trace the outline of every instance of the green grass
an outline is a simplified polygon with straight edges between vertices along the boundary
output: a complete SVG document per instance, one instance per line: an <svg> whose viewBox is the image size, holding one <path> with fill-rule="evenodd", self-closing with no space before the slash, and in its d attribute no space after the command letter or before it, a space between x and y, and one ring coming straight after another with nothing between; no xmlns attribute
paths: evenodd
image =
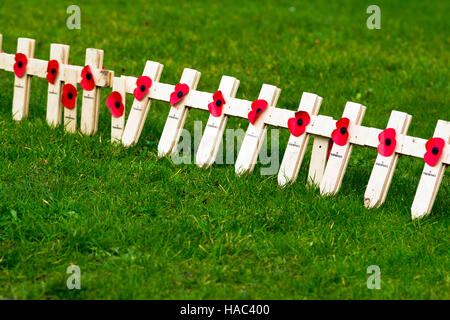
<svg viewBox="0 0 450 320"><path fill-rule="evenodd" d="M157 159L157 146L168 111L168 103L154 103L137 146L127 149L110 145L110 116L104 102L111 89L102 90L99 131L94 137L67 134L60 128L53 130L46 125L45 112L47 83L42 79L33 79L29 119L16 124L11 117L13 75L0 70L0 299L98 299L111 298L166 299L239 298L252 299L450 299L449 250L449 178L445 176L430 216L420 221L411 222L410 210L424 160L401 157L385 204L381 208L368 211L363 205L363 196L377 150L355 147L339 194L331 198L322 198L316 190L305 187L310 154L309 148L296 183L284 189L278 188L276 176L260 176L260 164L251 176L236 178L233 165L215 165L208 171L192 165L174 165L170 158ZM348 99L368 106L363 125L384 128L393 109L413 114L409 135L430 138L438 119L450 120L448 75L449 49L449 1L380 1L382 30L366 29L366 9L373 1L219 1L128 1L109 1L106 7L92 1L76 1L82 10L82 30L69 31L65 26L66 9L73 1L2 1L0 5L0 32L4 35L3 50L14 53L18 36L36 38L36 58L48 59L50 43L71 44L70 64L83 65L86 47L105 49L105 67L119 74L139 76L147 59L161 62L165 67L160 81L176 84L185 66L202 71L198 90L215 91L223 73L242 80L237 97L255 100L263 82L283 88L278 105L295 110L303 91L316 93L324 98L320 113L339 118ZM82 291L66 289L66 269L71 263L81 266ZM375 264L381 266L381 290L367 290L367 266ZM185 127L192 132L194 120L207 121L207 113L191 110ZM247 128L246 119L232 119L226 128ZM280 130L282 156L289 134L287 130Z"/></svg>

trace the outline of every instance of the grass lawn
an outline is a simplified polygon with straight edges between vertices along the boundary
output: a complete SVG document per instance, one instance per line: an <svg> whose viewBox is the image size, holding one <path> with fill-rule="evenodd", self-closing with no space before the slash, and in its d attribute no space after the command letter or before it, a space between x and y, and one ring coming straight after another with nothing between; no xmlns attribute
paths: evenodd
<svg viewBox="0 0 450 320"><path fill-rule="evenodd" d="M110 145L110 114L104 103L111 89L102 90L99 131L94 137L63 133L63 128L50 129L45 122L47 83L44 79L32 79L29 119L19 124L12 120L13 73L0 72L0 299L330 299L450 299L449 250L449 173L444 177L431 215L420 221L411 221L410 209L423 166L423 159L400 158L386 202L380 209L366 210L362 198L377 154L375 149L355 147L339 194L326 199L305 184L311 150L310 145L296 183L284 189L278 188L276 176L260 175L261 164L247 177L235 177L234 165L215 165L207 171L192 165L177 165L169 158L157 158L157 145L170 107L165 103L153 103L138 145L128 149ZM108 1L108 6L92 1L77 1L82 13L81 30L66 29L66 9L72 1L0 1L0 27L5 52L14 53L18 37L36 38L35 58L48 59L51 42L71 45L69 63L83 66L86 47L100 48L105 51L104 67L120 74L139 76L147 59L165 64L161 82L176 84L185 66L202 72L198 90L215 92L223 73L241 80L238 97L254 101L263 82L282 88L278 106L296 110L303 91L316 93L324 98L320 113L339 119L348 99L368 106L363 124L384 129L393 108L414 115L408 134L425 138L431 137L438 119L450 120L448 82L450 7L449 1L242 1ZM81 267L81 290L66 289L66 269L71 263ZM366 8L373 3L381 7L381 30L368 30ZM381 267L381 290L369 290L366 285L368 265ZM194 120L207 121L208 113L192 110L184 127L193 132ZM226 128L247 128L247 119L231 119ZM290 132L280 130L280 161Z"/></svg>

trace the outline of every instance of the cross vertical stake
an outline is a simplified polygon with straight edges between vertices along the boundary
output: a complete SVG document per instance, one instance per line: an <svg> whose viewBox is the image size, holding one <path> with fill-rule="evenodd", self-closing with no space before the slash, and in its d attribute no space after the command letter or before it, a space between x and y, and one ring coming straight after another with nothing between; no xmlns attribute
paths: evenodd
<svg viewBox="0 0 450 320"><path fill-rule="evenodd" d="M72 109L64 108L64 125L65 131L72 133L76 133L77 123L77 108L76 97L74 97L75 101L75 105ZM64 73L65 84L72 84L76 89L77 87L78 80L79 74L79 70L76 66L65 66Z"/></svg>
<svg viewBox="0 0 450 320"><path fill-rule="evenodd" d="M349 137L346 144L342 146L334 143L330 153L330 157L327 163L320 187L320 191L322 195L331 194L335 194L339 190L349 159L352 149L352 145ZM365 112L365 107L357 103L351 102L347 102L344 110L343 117L349 118L350 122L348 130L350 136L352 133L352 124L360 125Z"/></svg>
<svg viewBox="0 0 450 320"><path fill-rule="evenodd" d="M15 76L14 86L13 105L12 107L13 119L17 121L20 121L28 116L29 108L29 101L31 80L31 76L28 75L26 70L25 72L20 78ZM28 59L32 58L34 54L35 40L26 38L18 38L17 53L22 53L26 55Z"/></svg>
<svg viewBox="0 0 450 320"><path fill-rule="evenodd" d="M267 109L261 114L254 124L249 123L249 125L243 140L236 160L235 169L235 173L239 175L252 172L256 163L257 159L267 127L265 120L270 111L269 109L275 106L279 97L281 90L275 86L266 84L263 84L258 99L263 99L267 101L268 105Z"/></svg>
<svg viewBox="0 0 450 320"><path fill-rule="evenodd" d="M123 113L120 117L111 116L111 142L120 142L122 137L123 132L125 123L125 109ZM119 77L114 77L113 82L113 86L112 90L119 92L122 97L123 101L122 101L124 108L126 105L126 79L123 77L117 78Z"/></svg>
<svg viewBox="0 0 450 320"><path fill-rule="evenodd" d="M193 69L185 68L182 75L180 82L189 85L189 93L179 102L175 106L171 106L158 146L158 155L162 157L173 153L178 143L185 121L188 111L186 104L189 98L191 91L196 89L201 73Z"/></svg>
<svg viewBox="0 0 450 320"><path fill-rule="evenodd" d="M204 166L207 168L213 164L217 155L227 121L228 117L225 113L225 105L222 108L222 114L218 117L210 115L200 142L196 156L196 164L200 167ZM233 77L223 76L219 85L219 89L223 94L226 104L230 104L232 98L234 98L237 92L239 85L239 80Z"/></svg>
<svg viewBox="0 0 450 320"><path fill-rule="evenodd" d="M62 86L63 77L64 71L64 65L68 64L69 52L69 46L60 44L51 44L50 55L50 60L57 60L59 64L59 70L55 80L54 84L49 83L48 87L47 110L46 116L47 122L50 126L55 127L60 125L62 120L62 111L63 107L61 102Z"/></svg>
<svg viewBox="0 0 450 320"><path fill-rule="evenodd" d="M297 137L291 134L281 164L278 175L278 184L282 186L286 185L288 183L292 183L296 180L309 140L309 134L305 131L303 134ZM298 111L306 111L310 115L317 115L322 101L322 98L314 94L304 92L301 99Z"/></svg>
<svg viewBox="0 0 450 320"><path fill-rule="evenodd" d="M100 88L97 84L91 91L83 90L82 102L81 115L81 121L80 128L82 133L86 135L91 135L95 134L97 130L98 120L99 105L100 95ZM95 69L101 69L103 65L103 58L104 54L103 50L88 48L86 51L85 66L89 65L93 73Z"/></svg>
<svg viewBox="0 0 450 320"><path fill-rule="evenodd" d="M433 206L436 195L443 177L446 166L443 162L443 156L441 156L437 163L432 167L427 164L425 164L411 208L412 219L421 218L430 213ZM441 120L438 120L433 137L439 137L445 140L445 148L448 148L448 144L450 141L450 122ZM423 150L424 154L427 150Z"/></svg>
<svg viewBox="0 0 450 320"><path fill-rule="evenodd" d="M388 191L398 159L398 153L395 152L388 157L378 154L372 171L369 180L364 197L364 203L366 207L371 208L380 206L385 201ZM391 128L395 129L397 134L406 134L411 120L411 116L403 112L399 112L394 110L391 114L386 128Z"/></svg>

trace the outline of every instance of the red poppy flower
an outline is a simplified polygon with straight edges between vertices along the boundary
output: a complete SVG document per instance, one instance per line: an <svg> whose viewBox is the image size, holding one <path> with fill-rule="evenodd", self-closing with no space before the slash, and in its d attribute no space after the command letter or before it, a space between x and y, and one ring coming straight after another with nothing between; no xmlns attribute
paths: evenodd
<svg viewBox="0 0 450 320"><path fill-rule="evenodd" d="M442 153L446 143L445 143L444 139L437 137L435 137L428 140L425 145L427 151L424 155L424 159L427 164L431 166L435 166L439 159Z"/></svg>
<svg viewBox="0 0 450 320"><path fill-rule="evenodd" d="M383 156L387 157L391 156L394 152L396 147L396 133L395 129L391 128L388 128L384 130L378 135L378 139L380 143L377 148L379 154Z"/></svg>
<svg viewBox="0 0 450 320"><path fill-rule="evenodd" d="M307 111L299 111L295 113L295 117L288 120L288 127L291 134L297 137L304 133L306 129L306 127L310 122L310 117Z"/></svg>
<svg viewBox="0 0 450 320"><path fill-rule="evenodd" d="M174 92L171 93L170 98L170 104L173 106L181 100L189 91L189 86L186 84L182 83L178 83L175 87L175 88Z"/></svg>
<svg viewBox="0 0 450 320"><path fill-rule="evenodd" d="M348 128L350 121L349 119L344 117L345 118L342 118L336 122L336 129L333 131L331 136L334 143L338 145L342 146L346 144L349 136L348 129Z"/></svg>
<svg viewBox="0 0 450 320"><path fill-rule="evenodd" d="M119 92L115 91L113 91L109 96L106 101L106 104L108 108L110 108L111 115L114 117L118 117L122 116L124 112L124 108L122 96Z"/></svg>
<svg viewBox="0 0 450 320"><path fill-rule="evenodd" d="M139 101L141 101L147 93L150 88L152 85L152 80L150 77L146 76L141 76L136 80L136 84L137 86L134 91L133 94L135 98Z"/></svg>
<svg viewBox="0 0 450 320"><path fill-rule="evenodd" d="M15 61L16 61L13 67L15 75L20 78L21 77L22 77L26 70L26 65L27 67L28 60L26 55L22 53L16 53L15 57Z"/></svg>
<svg viewBox="0 0 450 320"><path fill-rule="evenodd" d="M73 109L76 103L77 91L76 87L71 84L66 84L63 86L62 101L63 106L69 109Z"/></svg>
<svg viewBox="0 0 450 320"><path fill-rule="evenodd" d="M47 71L47 76L46 78L49 83L54 84L58 73L59 68L59 64L57 60L51 60L48 62Z"/></svg>
<svg viewBox="0 0 450 320"><path fill-rule="evenodd" d="M220 91L216 91L213 95L213 99L214 101L208 104L208 108L212 116L213 115L215 117L220 117L222 113L222 108L224 104L226 104L225 100L221 91L219 90Z"/></svg>
<svg viewBox="0 0 450 320"><path fill-rule="evenodd" d="M266 100L262 99L258 99L258 100L253 101L251 105L251 110L248 114L248 119L251 124L254 124L257 119L262 112L268 107L268 103Z"/></svg>
<svg viewBox="0 0 450 320"><path fill-rule="evenodd" d="M95 83L93 75L90 67L88 66L90 65L86 65L82 70L81 74L82 78L81 83L80 83L82 88L88 91L90 91L94 89L95 85Z"/></svg>

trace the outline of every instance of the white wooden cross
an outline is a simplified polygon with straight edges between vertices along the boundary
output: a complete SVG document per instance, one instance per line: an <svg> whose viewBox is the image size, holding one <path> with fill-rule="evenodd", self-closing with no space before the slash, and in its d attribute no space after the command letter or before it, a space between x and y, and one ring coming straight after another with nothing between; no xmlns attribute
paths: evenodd
<svg viewBox="0 0 450 320"><path fill-rule="evenodd" d="M340 187L349 159L352 149L351 139L349 138L346 144L342 146L335 143L331 150L330 157L326 166L320 186L320 190L321 194L335 194ZM352 130L352 124L360 125L366 109L366 107L353 102L347 102L346 106L344 110L343 117L350 119L350 124L348 128L349 136L353 135Z"/></svg>
<svg viewBox="0 0 450 320"><path fill-rule="evenodd" d="M15 76L14 86L13 103L12 109L13 119L17 121L20 121L27 117L29 112L29 101L30 95L31 77L26 70L25 72L21 77ZM35 40L26 38L18 38L17 53L25 54L28 60L33 57L34 54ZM29 60L27 64L27 70L29 67ZM23 62L18 62L21 64Z"/></svg>
<svg viewBox="0 0 450 320"><path fill-rule="evenodd" d="M192 69L185 68L179 83L189 85L189 92L175 106L171 106L158 146L158 154L160 157L168 155L174 152L181 134L189 109L187 108L186 103L189 99L191 94L191 91L196 89L201 73Z"/></svg>
<svg viewBox="0 0 450 320"><path fill-rule="evenodd" d="M399 154L394 151L391 156L385 156L378 154L372 171L369 180L364 196L364 205L369 208L380 206L385 201L387 194L396 166ZM411 121L411 116L406 113L393 110L391 114L386 128L391 128L395 129L396 133L405 135Z"/></svg>
<svg viewBox="0 0 450 320"><path fill-rule="evenodd" d="M268 104L267 108L259 117L254 124L250 123L247 130L241 145L241 147L236 160L235 167L235 172L239 175L249 173L253 171L267 128L266 119L271 110L276 104L280 94L281 90L275 86L266 84L263 84L258 99L266 100Z"/></svg>
<svg viewBox="0 0 450 320"><path fill-rule="evenodd" d="M222 107L222 111L221 115L217 117L211 114L210 115L197 150L196 159L196 164L200 167L210 167L214 162L216 158L228 118L228 117L224 109L227 104L231 104L232 98L234 98L237 92L239 85L239 80L233 77L223 76L222 77L218 90L222 92L225 102Z"/></svg>
<svg viewBox="0 0 450 320"><path fill-rule="evenodd" d="M77 109L76 96L72 98L75 99L75 106L71 109L64 107L64 130L71 133L75 133L77 128ZM78 93L77 83L80 81L80 75L78 67L69 65L64 68L64 77L65 81L64 84L68 84L72 85L76 88Z"/></svg>
<svg viewBox="0 0 450 320"><path fill-rule="evenodd" d="M430 213L432 208L440 185L443 177L446 166L443 161L447 161L447 166L450 159L449 155L450 129L450 122L441 120L438 120L433 137L441 137L445 142L445 146L441 156L437 163L433 166L425 164L422 173L411 208L412 219L421 218ZM427 151L424 146L418 150L423 154ZM447 155L443 152L446 151Z"/></svg>
<svg viewBox="0 0 450 320"><path fill-rule="evenodd" d="M123 114L118 117L111 116L111 142L121 142L122 137L125 125L125 109ZM122 98L122 102L124 107L126 106L126 77L114 77L113 82L112 91L116 91L120 94Z"/></svg>
<svg viewBox="0 0 450 320"><path fill-rule="evenodd" d="M297 137L291 134L283 158L278 175L278 184L282 186L286 185L288 183L292 183L296 180L309 140L309 134L305 131L303 134ZM306 111L310 115L317 115L319 111L322 100L322 98L315 94L304 92L301 99L298 111Z"/></svg>
<svg viewBox="0 0 450 320"><path fill-rule="evenodd" d="M48 84L48 88L47 109L46 116L47 122L50 126L55 127L60 125L62 120L62 111L63 107L61 102L62 88L62 82L64 79L64 65L68 63L70 47L68 45L58 44L51 44L50 55L50 60L54 60L58 61L59 65L59 69L57 72L55 82L54 84L50 83Z"/></svg>
<svg viewBox="0 0 450 320"><path fill-rule="evenodd" d="M141 101L134 99L122 137L122 144L127 147L134 145L138 141L148 113L151 104L152 92L155 93L159 87L157 84L160 78L163 69L163 65L157 62L147 61L142 75L149 77L152 81L152 86L146 95ZM136 84L137 78L131 77L126 77L126 92L133 94L133 92L136 88ZM157 91L163 91L162 89Z"/></svg>

